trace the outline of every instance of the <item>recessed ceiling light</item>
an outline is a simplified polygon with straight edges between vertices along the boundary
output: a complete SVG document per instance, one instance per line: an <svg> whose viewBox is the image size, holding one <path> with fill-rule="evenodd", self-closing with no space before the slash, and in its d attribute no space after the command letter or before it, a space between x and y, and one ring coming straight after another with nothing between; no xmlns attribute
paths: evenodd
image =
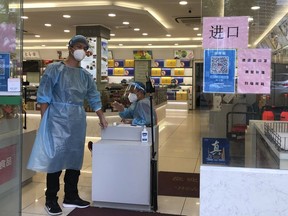
<svg viewBox="0 0 288 216"><path fill-rule="evenodd" d="M116 17L116 14L112 13L108 14L109 17Z"/></svg>
<svg viewBox="0 0 288 216"><path fill-rule="evenodd" d="M166 34L167 37L171 37L171 34Z"/></svg>
<svg viewBox="0 0 288 216"><path fill-rule="evenodd" d="M131 24L130 23L126 21L125 21L121 24L127 25Z"/></svg>
<svg viewBox="0 0 288 216"><path fill-rule="evenodd" d="M259 10L260 8L260 6L252 6L251 9L254 10Z"/></svg>
<svg viewBox="0 0 288 216"><path fill-rule="evenodd" d="M48 23L44 24L46 27L51 27L52 25Z"/></svg>
<svg viewBox="0 0 288 216"><path fill-rule="evenodd" d="M43 47L47 46L43 44L44 45L40 45Z"/></svg>
<svg viewBox="0 0 288 216"><path fill-rule="evenodd" d="M142 33L143 36L147 36L149 34L147 33Z"/></svg>
<svg viewBox="0 0 288 216"><path fill-rule="evenodd" d="M69 33L71 31L69 30L64 30L65 33Z"/></svg>
<svg viewBox="0 0 288 216"><path fill-rule="evenodd" d="M140 31L140 28L134 28L134 31Z"/></svg>
<svg viewBox="0 0 288 216"><path fill-rule="evenodd" d="M110 36L115 36L115 34L113 33L111 33Z"/></svg>
<svg viewBox="0 0 288 216"><path fill-rule="evenodd" d="M28 16L21 16L22 19L28 19Z"/></svg>
<svg viewBox="0 0 288 216"><path fill-rule="evenodd" d="M176 43L173 45L177 46L180 44Z"/></svg>
<svg viewBox="0 0 288 216"><path fill-rule="evenodd" d="M197 36L202 36L202 34L198 33Z"/></svg>
<svg viewBox="0 0 288 216"><path fill-rule="evenodd" d="M179 4L182 5L187 5L189 3L186 1L180 1Z"/></svg>
<svg viewBox="0 0 288 216"><path fill-rule="evenodd" d="M193 30L200 30L198 29L200 28L197 27L193 28Z"/></svg>
<svg viewBox="0 0 288 216"><path fill-rule="evenodd" d="M119 46L123 46L123 44L119 44Z"/></svg>
<svg viewBox="0 0 288 216"><path fill-rule="evenodd" d="M64 18L71 18L71 16L69 15L63 15Z"/></svg>
<svg viewBox="0 0 288 216"><path fill-rule="evenodd" d="M252 22L254 19L253 17L248 17L248 22Z"/></svg>
<svg viewBox="0 0 288 216"><path fill-rule="evenodd" d="M41 36L39 35L35 35L35 37L39 38Z"/></svg>
<svg viewBox="0 0 288 216"><path fill-rule="evenodd" d="M152 46L151 42L149 45L148 43L148 46Z"/></svg>

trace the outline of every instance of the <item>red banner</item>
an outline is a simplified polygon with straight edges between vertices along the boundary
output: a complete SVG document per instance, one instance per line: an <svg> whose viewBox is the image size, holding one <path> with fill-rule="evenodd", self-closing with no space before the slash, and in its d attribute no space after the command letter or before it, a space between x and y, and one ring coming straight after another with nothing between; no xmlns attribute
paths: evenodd
<svg viewBox="0 0 288 216"><path fill-rule="evenodd" d="M17 167L16 160L16 144L14 144L0 149L0 185L12 179L16 176L16 165Z"/></svg>

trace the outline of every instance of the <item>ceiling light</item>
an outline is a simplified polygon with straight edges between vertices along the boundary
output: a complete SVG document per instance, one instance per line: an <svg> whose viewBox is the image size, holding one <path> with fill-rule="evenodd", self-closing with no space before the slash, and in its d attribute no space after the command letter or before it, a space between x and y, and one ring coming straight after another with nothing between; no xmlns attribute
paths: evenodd
<svg viewBox="0 0 288 216"><path fill-rule="evenodd" d="M149 42L148 46L152 46L151 42L150 44Z"/></svg>
<svg viewBox="0 0 288 216"><path fill-rule="evenodd" d="M123 44L119 44L119 46L123 46Z"/></svg>
<svg viewBox="0 0 288 216"><path fill-rule="evenodd" d="M134 28L134 31L140 31L140 28Z"/></svg>
<svg viewBox="0 0 288 216"><path fill-rule="evenodd" d="M177 46L180 44L176 43L173 45Z"/></svg>
<svg viewBox="0 0 288 216"><path fill-rule="evenodd" d="M28 19L28 16L21 16L22 19Z"/></svg>
<svg viewBox="0 0 288 216"><path fill-rule="evenodd" d="M35 37L40 38L40 35L35 35Z"/></svg>
<svg viewBox="0 0 288 216"><path fill-rule="evenodd" d="M202 34L198 33L197 36L202 36Z"/></svg>
<svg viewBox="0 0 288 216"><path fill-rule="evenodd" d="M253 17L248 17L248 22L252 22L254 19Z"/></svg>
<svg viewBox="0 0 288 216"><path fill-rule="evenodd" d="M65 33L69 33L71 31L69 30L64 30Z"/></svg>
<svg viewBox="0 0 288 216"><path fill-rule="evenodd" d="M254 10L259 10L260 8L260 6L252 6L251 9Z"/></svg>
<svg viewBox="0 0 288 216"><path fill-rule="evenodd" d="M180 1L179 4L182 5L187 5L189 3L186 1Z"/></svg>
<svg viewBox="0 0 288 216"><path fill-rule="evenodd" d="M111 33L110 36L112 36L112 37L116 35L113 33Z"/></svg>
<svg viewBox="0 0 288 216"><path fill-rule="evenodd" d="M40 45L43 47L47 46L43 44L44 45Z"/></svg>
<svg viewBox="0 0 288 216"><path fill-rule="evenodd" d="M63 15L64 18L71 18L71 16L69 15Z"/></svg>
<svg viewBox="0 0 288 216"><path fill-rule="evenodd" d="M200 28L197 27L193 28L193 30L200 30L198 29Z"/></svg>
<svg viewBox="0 0 288 216"><path fill-rule="evenodd" d="M147 33L142 33L143 36L147 36L149 34Z"/></svg>
<svg viewBox="0 0 288 216"><path fill-rule="evenodd" d="M166 34L167 37L171 37L171 34Z"/></svg>
<svg viewBox="0 0 288 216"><path fill-rule="evenodd" d="M46 27L51 27L52 25L48 23L44 24Z"/></svg>
<svg viewBox="0 0 288 216"><path fill-rule="evenodd" d="M112 13L108 14L109 17L116 17L116 14Z"/></svg>
<svg viewBox="0 0 288 216"><path fill-rule="evenodd" d="M131 24L130 23L126 21L125 21L121 24L127 25Z"/></svg>

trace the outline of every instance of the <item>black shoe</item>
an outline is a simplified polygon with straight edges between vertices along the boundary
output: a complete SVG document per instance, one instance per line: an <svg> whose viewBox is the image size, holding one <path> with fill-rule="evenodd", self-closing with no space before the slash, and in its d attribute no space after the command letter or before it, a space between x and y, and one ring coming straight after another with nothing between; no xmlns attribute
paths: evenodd
<svg viewBox="0 0 288 216"><path fill-rule="evenodd" d="M49 215L60 215L62 214L62 210L59 205L57 201L58 200L53 200L51 201L46 201L45 205L45 209Z"/></svg>
<svg viewBox="0 0 288 216"><path fill-rule="evenodd" d="M74 207L81 208L85 208L90 206L90 202L83 200L79 197L77 198L72 200L64 198L63 205L63 207L67 208L68 207Z"/></svg>

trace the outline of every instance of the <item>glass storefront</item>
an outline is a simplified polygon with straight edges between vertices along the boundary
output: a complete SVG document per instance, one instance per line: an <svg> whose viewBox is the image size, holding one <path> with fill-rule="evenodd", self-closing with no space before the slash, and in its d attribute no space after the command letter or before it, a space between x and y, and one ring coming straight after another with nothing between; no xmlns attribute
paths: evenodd
<svg viewBox="0 0 288 216"><path fill-rule="evenodd" d="M22 150L22 105L21 80L22 45L22 26L21 21L22 5L22 1L18 0L13 1L4 0L0 0L1 4L0 5L0 209L1 215L10 216L14 216L21 215L21 192L22 176L21 172Z"/></svg>

